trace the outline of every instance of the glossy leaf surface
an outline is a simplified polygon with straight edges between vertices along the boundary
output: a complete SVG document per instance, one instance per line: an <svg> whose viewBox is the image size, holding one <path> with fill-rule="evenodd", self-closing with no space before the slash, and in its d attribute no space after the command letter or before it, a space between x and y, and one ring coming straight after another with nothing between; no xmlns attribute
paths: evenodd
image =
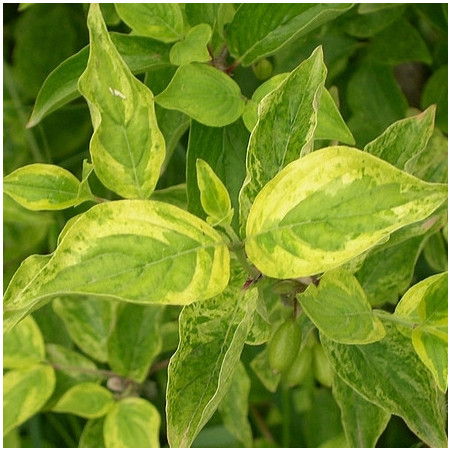
<svg viewBox="0 0 452 452"><path fill-rule="evenodd" d="M312 284L308 286L307 290L297 296L303 310L320 331L330 339L340 343L357 344L371 343L382 339L386 333L380 320L373 315L371 306L360 284L350 272L342 269L336 269L323 274L318 286Z"/></svg>
<svg viewBox="0 0 452 452"><path fill-rule="evenodd" d="M183 40L174 44L170 52L170 60L173 65L181 65L196 62L206 62L210 61L211 57L208 51L207 46L210 40L212 33L211 27L207 23L202 23L190 29Z"/></svg>
<svg viewBox="0 0 452 452"><path fill-rule="evenodd" d="M160 168L165 156L165 143L156 120L153 94L147 87L134 77L116 49L109 36L98 5L92 4L88 16L88 25L90 33L90 54L87 67L79 80L79 90L86 99L90 110L94 131L90 144L90 152L96 174L104 185L124 198L148 198L154 189L160 174Z"/></svg>
<svg viewBox="0 0 452 452"><path fill-rule="evenodd" d="M100 204L92 208L80 217L66 233L48 262L43 266L28 265L18 270L18 275L11 281L4 298L5 319L4 328L11 327L29 312L48 301L48 297L65 294L94 295L138 303L163 303L184 305L197 300L210 298L222 292L229 280L229 253L219 234L203 221L176 207L155 201L124 200ZM49 256L38 258L39 265L46 262Z"/></svg>
<svg viewBox="0 0 452 452"><path fill-rule="evenodd" d="M364 152L344 146L334 146L316 151L290 164L265 186L256 199L250 212L246 228L246 251L252 262L266 275L277 278L287 278L313 275L339 266L367 250L398 229L427 217L447 199L447 186L440 184L429 184L398 170L391 165Z"/></svg>

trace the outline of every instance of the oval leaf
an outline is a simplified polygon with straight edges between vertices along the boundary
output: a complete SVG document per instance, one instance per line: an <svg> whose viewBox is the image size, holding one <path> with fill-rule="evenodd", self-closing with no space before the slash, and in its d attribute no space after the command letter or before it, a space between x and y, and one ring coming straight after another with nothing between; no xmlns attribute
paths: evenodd
<svg viewBox="0 0 452 452"><path fill-rule="evenodd" d="M27 367L34 364L37 364L43 360L45 356L45 349L44 340L41 332L37 324L31 316L28 316L12 330L3 337L3 368L16 368Z"/></svg>
<svg viewBox="0 0 452 452"><path fill-rule="evenodd" d="M174 3L156 4L138 4L116 3L115 7L118 14L123 21L137 34L154 38L163 42L173 42L183 38L184 24L183 17L180 5Z"/></svg>
<svg viewBox="0 0 452 452"><path fill-rule="evenodd" d="M210 61L211 57L207 48L207 44L209 43L212 33L212 28L207 24L203 23L198 25L197 25L189 30L184 40L179 42L175 43L170 52L170 60L172 64L177 65L187 64L193 62L206 62Z"/></svg>
<svg viewBox="0 0 452 452"><path fill-rule="evenodd" d="M95 171L101 182L108 188L123 197L146 199L152 194L160 174L160 169L165 156L165 142L156 120L153 95L151 91L132 74L112 42L102 18L99 5L92 3L88 16L88 25L90 33L90 53L87 67L79 80L79 90L88 102L94 129L94 133L90 143L90 151Z"/></svg>
<svg viewBox="0 0 452 452"><path fill-rule="evenodd" d="M191 63L178 68L167 88L155 98L156 102L164 108L178 110L188 115L197 121L208 126L221 127L232 123L238 119L242 113L244 106L244 102L241 96L240 86L228 76L216 68L199 63Z"/></svg>
<svg viewBox="0 0 452 452"><path fill-rule="evenodd" d="M141 398L130 397L130 398L123 399L116 403L106 416L103 431L104 439L106 448L159 448L159 440L160 416L158 410L148 401Z"/></svg>
<svg viewBox="0 0 452 452"><path fill-rule="evenodd" d="M27 285L17 285L13 279L5 294L4 310L14 317L13 311L18 313L17 321L38 304L47 302L48 297L66 294L97 295L137 303L189 304L194 301L209 298L222 292L229 280L229 252L220 235L202 220L174 206L156 201L124 200L96 205L80 217L66 233L49 262L29 280ZM9 327L15 323L11 319Z"/></svg>
<svg viewBox="0 0 452 452"><path fill-rule="evenodd" d="M337 342L351 344L362 344L371 343L382 339L386 333L380 320L372 315L372 309L360 284L350 272L342 269L336 269L326 273L321 279L318 286L312 284L308 286L307 290L297 296L302 308L320 331L329 338Z"/></svg>
<svg viewBox="0 0 452 452"><path fill-rule="evenodd" d="M53 368L47 365L37 365L32 367L20 370L14 370L5 374L3 378L3 433L4 435L13 428L20 425L40 410L52 393L55 385L55 376Z"/></svg>
<svg viewBox="0 0 452 452"><path fill-rule="evenodd" d="M52 408L53 412L69 413L89 419L101 417L107 413L114 402L113 396L111 392L105 388L95 383L85 382L72 387L64 394Z"/></svg>
<svg viewBox="0 0 452 452"><path fill-rule="evenodd" d="M316 151L290 164L265 186L256 199L251 209L246 228L246 252L253 263L266 275L276 278L290 278L317 274L339 266L357 256L388 237L393 232L409 224L424 219L439 207L447 198L447 186L443 184L432 184L424 182L397 169L386 162L359 150L343 146L334 146Z"/></svg>
<svg viewBox="0 0 452 452"><path fill-rule="evenodd" d="M45 164L32 164L19 168L8 175L4 179L3 187L5 192L21 205L31 210L59 210L74 206L93 198L86 192L87 184L83 185L85 191L82 195L82 185L79 180L71 173L63 168L55 165Z"/></svg>
<svg viewBox="0 0 452 452"><path fill-rule="evenodd" d="M208 214L207 221L209 224L218 225L225 224L230 225L234 213L231 207L231 202L228 191L219 178L208 164L208 163L201 159L197 159L196 163L198 187L199 186L201 203L205 212Z"/></svg>

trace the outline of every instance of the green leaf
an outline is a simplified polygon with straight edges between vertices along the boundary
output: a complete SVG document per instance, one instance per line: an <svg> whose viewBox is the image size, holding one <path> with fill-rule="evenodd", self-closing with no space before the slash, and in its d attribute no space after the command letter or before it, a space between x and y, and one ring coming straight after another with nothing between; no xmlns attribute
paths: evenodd
<svg viewBox="0 0 452 452"><path fill-rule="evenodd" d="M447 187L442 184L429 184L401 171L384 161L361 151L343 146L333 146L316 151L290 164L265 186L256 199L251 209L246 228L246 251L250 259L262 273L275 278L290 278L317 274L339 266L366 251L402 227L425 218L437 209L447 198Z"/></svg>
<svg viewBox="0 0 452 452"><path fill-rule="evenodd" d="M3 376L3 436L13 428L20 425L39 411L53 392L55 384L55 375L52 367L47 365L37 365L23 369L10 371Z"/></svg>
<svg viewBox="0 0 452 452"><path fill-rule="evenodd" d="M21 205L31 210L58 210L75 206L85 201L92 199L92 195L88 192L81 195L81 190L82 186L80 182L73 174L61 167L54 165L37 163L28 165L20 168L14 171L5 177L3 181L4 192L10 196Z"/></svg>
<svg viewBox="0 0 452 452"><path fill-rule="evenodd" d="M314 137L317 140L323 139L324 140L336 140L349 145L355 144L354 138L344 121L334 100L329 91L324 87L319 101L318 114L318 123Z"/></svg>
<svg viewBox="0 0 452 452"><path fill-rule="evenodd" d="M349 344L364 344L379 341L385 336L385 331L381 321L372 314L372 309L360 284L350 272L339 268L326 273L321 278L318 286L312 284L308 286L307 290L297 295L298 300L306 313L319 330L328 338L337 342Z"/></svg>
<svg viewBox="0 0 452 452"><path fill-rule="evenodd" d="M28 128L34 127L47 115L80 96L77 85L79 78L86 68L89 56L89 45L64 61L47 76L38 93L32 114L27 125ZM142 72L149 68L169 61L169 55L170 47L151 38L115 33L109 33L113 43L130 70L134 73Z"/></svg>
<svg viewBox="0 0 452 452"><path fill-rule="evenodd" d="M383 340L371 344L361 345L346 345L331 341L322 335L321 340L325 351L337 374L365 399L392 414L402 417L410 429L423 441L431 447L447 447L447 440L445 432L445 421L440 399L432 377L429 371L425 368L412 347L409 339L399 333L396 327L392 323L388 322L384 324L387 334Z"/></svg>
<svg viewBox="0 0 452 452"><path fill-rule="evenodd" d="M188 211L204 219L204 211L201 204L199 188L197 182L196 162L199 157L206 161L227 188L235 214L231 225L236 229L238 228L238 197L239 191L245 177L245 164L246 152L249 136L244 126L238 121L228 126L222 128L205 126L192 120L190 130L187 154L187 187Z"/></svg>
<svg viewBox="0 0 452 452"><path fill-rule="evenodd" d="M221 6L221 4L215 3L185 3L185 13L187 17L189 24L193 27L199 24L208 24L213 27L217 19L217 16Z"/></svg>
<svg viewBox="0 0 452 452"><path fill-rule="evenodd" d="M448 262L447 247L442 233L440 231L430 236L425 243L424 247L423 252L424 257L430 267L436 272L442 272L447 271L448 267Z"/></svg>
<svg viewBox="0 0 452 452"><path fill-rule="evenodd" d="M297 159L302 155L310 152L317 122L317 106L323 87L326 75L326 69L323 63L323 56L321 48L317 48L309 58L303 62L274 90L259 103L259 117L257 125L253 130L248 144L246 168L247 174L245 181L240 193L240 223L243 228L252 204L256 196L265 184L290 162Z"/></svg>
<svg viewBox="0 0 452 452"><path fill-rule="evenodd" d="M124 198L148 198L154 189L160 174L160 170L165 154L165 144L163 136L159 130L155 115L153 94L147 87L134 77L116 49L109 36L98 5L92 3L88 16L88 26L90 33L90 54L87 68L78 81L79 90L86 99L90 110L94 131L90 144L90 151L96 175L105 186Z"/></svg>
<svg viewBox="0 0 452 452"><path fill-rule="evenodd" d="M423 362L432 373L438 386L444 393L447 389L448 359L448 285L448 273L444 272L430 277L411 287L402 298L395 310L395 314L407 320L413 324L412 330L401 327L401 332L407 336L411 335L414 348Z"/></svg>
<svg viewBox="0 0 452 452"><path fill-rule="evenodd" d="M231 24L227 27L227 43L231 53L243 66L248 66L264 57L274 53L291 40L306 34L310 31L335 18L351 8L352 4L300 4L241 4L237 10Z"/></svg>
<svg viewBox="0 0 452 452"><path fill-rule="evenodd" d="M104 418L91 419L86 423L80 436L78 447L81 448L105 448L105 445L103 437L103 432Z"/></svg>
<svg viewBox="0 0 452 452"><path fill-rule="evenodd" d="M12 330L7 333L3 338L3 367L7 369L10 368L21 368L40 363L45 358L45 348L44 341L39 326L31 316L28 316Z"/></svg>
<svg viewBox="0 0 452 452"><path fill-rule="evenodd" d="M202 124L213 127L221 127L232 123L241 116L244 106L239 85L227 75L214 67L199 63L191 63L179 67L167 88L155 98L156 102L164 108L177 110L183 112Z"/></svg>
<svg viewBox="0 0 452 452"><path fill-rule="evenodd" d="M222 418L224 426L246 447L252 447L253 443L253 438L251 428L248 419L248 399L251 385L250 380L242 363L239 363L235 371L230 388L221 402L219 406L219 412Z"/></svg>
<svg viewBox="0 0 452 452"><path fill-rule="evenodd" d="M183 37L184 27L183 16L181 6L175 3L163 4L150 3L142 4L138 4L116 3L115 6L118 14L123 21L133 30L135 34L151 37L166 43L179 40Z"/></svg>
<svg viewBox="0 0 452 452"><path fill-rule="evenodd" d="M206 299L221 293L229 281L229 252L220 235L202 220L172 205L155 201L121 200L96 205L80 217L65 234L48 263L41 267L49 256L36 258L39 265L29 265L20 268L7 289L4 300L4 328L9 328L31 311L48 302L49 297L73 294L84 295L93 295L137 303L187 304L197 300Z"/></svg>
<svg viewBox="0 0 452 452"><path fill-rule="evenodd" d="M180 316L180 340L178 348L172 357L168 369L167 404L167 435L171 447L189 447L197 435L213 414L229 388L253 318L257 295L257 289L241 290L246 278L243 272L234 272L232 281L225 291L219 296L185 307Z"/></svg>
<svg viewBox="0 0 452 452"><path fill-rule="evenodd" d="M89 382L85 382L72 387L64 394L52 408L53 412L70 413L82 417L90 419L102 417L107 413L114 402L113 396L111 392L105 388L95 383Z"/></svg>
<svg viewBox="0 0 452 452"><path fill-rule="evenodd" d="M437 125L441 131L447 134L448 130L448 67L445 65L436 70L428 80L422 93L421 102L422 107L426 108L430 105L436 104L437 108Z"/></svg>
<svg viewBox="0 0 452 452"><path fill-rule="evenodd" d="M160 333L160 326L162 310L162 306L145 306L130 304L121 306L117 314L116 323L108 340L108 362L112 370L120 375L141 383L145 380L153 360L159 354L162 343Z"/></svg>
<svg viewBox="0 0 452 452"><path fill-rule="evenodd" d="M202 63L212 60L207 47L212 35L212 29L208 24L202 23L190 29L183 40L174 44L170 52L170 62L175 65L182 65L194 62L198 62Z"/></svg>
<svg viewBox="0 0 452 452"><path fill-rule="evenodd" d="M187 210L187 193L186 184L180 184L163 189L154 191L151 200L156 201L163 202L171 204L184 210Z"/></svg>
<svg viewBox="0 0 452 452"><path fill-rule="evenodd" d="M421 152L425 149L434 129L435 107L430 107L424 112L412 117L397 121L387 128L384 132L371 142L364 147L364 151L374 155L390 163L400 169L412 173L411 168Z"/></svg>
<svg viewBox="0 0 452 452"><path fill-rule="evenodd" d="M385 410L363 398L362 396L340 378L335 376L333 383L333 395L341 410L341 415L342 423L349 447L358 448L374 448L379 438L385 429L390 419L391 415Z"/></svg>
<svg viewBox="0 0 452 452"><path fill-rule="evenodd" d="M107 302L91 297L80 297L61 297L54 300L52 304L52 308L63 321L68 332L71 338L78 347L87 355L100 362L107 362L108 357L107 350L107 340L115 318L117 307L117 303Z"/></svg>
<svg viewBox="0 0 452 452"><path fill-rule="evenodd" d="M196 164L198 186L200 191L201 203L205 212L207 213L207 222L215 226L218 225L230 225L234 212L231 206L231 202L228 191L219 178L208 164L208 163L201 159L197 159Z"/></svg>
<svg viewBox="0 0 452 452"><path fill-rule="evenodd" d="M268 357L268 349L266 348L255 356L253 360L251 361L250 366L261 382L267 390L271 392L275 392L278 386L281 379L281 372L274 372L270 365Z"/></svg>
<svg viewBox="0 0 452 452"><path fill-rule="evenodd" d="M151 403L144 399L135 397L129 397L116 402L114 406L110 410L105 419L103 431L104 439L106 448L159 448L159 440L160 416L158 411Z"/></svg>

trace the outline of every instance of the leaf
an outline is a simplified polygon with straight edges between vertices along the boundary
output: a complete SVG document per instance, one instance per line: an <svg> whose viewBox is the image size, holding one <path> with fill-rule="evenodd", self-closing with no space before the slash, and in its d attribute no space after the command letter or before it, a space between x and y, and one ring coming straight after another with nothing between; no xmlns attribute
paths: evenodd
<svg viewBox="0 0 452 452"><path fill-rule="evenodd" d="M153 94L147 87L134 77L116 49L109 36L98 5L92 3L88 16L88 26L90 33L90 54L87 67L79 80L78 88L87 101L90 110L94 131L90 144L90 151L96 175L105 186L124 198L148 198L154 189L160 174L160 170L165 154L165 144L163 136L159 130L155 115Z"/></svg>
<svg viewBox="0 0 452 452"><path fill-rule="evenodd" d="M159 439L160 415L158 411L151 403L144 399L135 397L129 397L116 402L105 418L103 431L104 439L106 448L159 448Z"/></svg>
<svg viewBox="0 0 452 452"><path fill-rule="evenodd" d="M45 117L59 108L80 96L77 85L79 78L87 67L89 53L89 46L87 46L64 61L59 65L47 76L39 90L31 116L26 128L34 127ZM169 46L149 38L117 33L109 33L113 43L129 68L134 73L142 72L150 67L169 61Z"/></svg>
<svg viewBox="0 0 452 452"><path fill-rule="evenodd" d="M184 39L174 44L170 52L170 62L175 65L182 65L194 62L198 62L202 63L212 60L207 47L212 35L212 29L207 23L202 23L190 29Z"/></svg>
<svg viewBox="0 0 452 452"><path fill-rule="evenodd" d="M240 208L240 222L243 229L252 204L256 196L266 183L275 176L289 163L297 159L303 154L310 152L314 137L314 133L317 123L317 106L323 87L326 75L326 69L323 63L323 56L321 48L317 48L308 59L303 62L275 89L262 100L259 105L259 117L257 125L253 130L248 145L246 167L247 175L239 196Z"/></svg>
<svg viewBox="0 0 452 452"><path fill-rule="evenodd" d="M55 385L55 376L52 366L38 364L24 369L8 371L3 377L3 435L7 434L11 429L22 424L40 410L52 393Z"/></svg>
<svg viewBox="0 0 452 452"><path fill-rule="evenodd" d="M239 121L222 128L205 126L192 120L190 130L186 163L188 211L204 219L204 211L201 204L199 188L197 183L196 162L199 157L206 161L227 188L235 214L231 224L236 231L238 227L238 197L239 191L245 177L245 164L246 152L249 136L244 126Z"/></svg>
<svg viewBox="0 0 452 452"><path fill-rule="evenodd" d="M7 333L3 338L3 366L5 369L16 368L22 368L37 364L44 360L45 354L45 348L44 341L42 334L38 325L32 317L28 316L12 330Z"/></svg>
<svg viewBox="0 0 452 452"><path fill-rule="evenodd" d="M132 304L122 305L117 314L116 323L108 340L108 362L112 370L120 375L141 383L145 380L153 360L160 352L162 344L162 340L160 334L160 326L162 310L162 306L144 306Z"/></svg>
<svg viewBox="0 0 452 452"><path fill-rule="evenodd" d="M444 272L430 277L411 287L402 298L396 307L395 314L412 323L412 330L401 327L401 331L406 337L411 335L414 348L423 362L432 373L438 386L444 393L447 389L448 359L448 285L448 273Z"/></svg>
<svg viewBox="0 0 452 452"><path fill-rule="evenodd" d="M213 67L199 63L191 63L179 67L167 88L156 97L155 101L164 108L177 110L186 114L202 124L213 127L221 127L232 123L238 119L242 113L244 106L244 102L241 96L240 88L237 83L224 73Z"/></svg>
<svg viewBox="0 0 452 452"><path fill-rule="evenodd" d="M275 392L278 386L281 379L281 372L274 372L269 363L267 348L266 348L257 354L251 362L250 366L266 389L271 392Z"/></svg>
<svg viewBox="0 0 452 452"><path fill-rule="evenodd" d="M379 438L385 429L389 421L391 416L388 412L376 405L366 400L339 377L335 376L333 383L333 395L341 410L341 415L342 423L349 448L374 448Z"/></svg>
<svg viewBox="0 0 452 452"><path fill-rule="evenodd" d="M239 363L235 371L230 388L221 402L219 406L219 412L226 428L246 447L252 447L253 439L251 428L248 419L248 399L251 385L250 380L242 363Z"/></svg>
<svg viewBox="0 0 452 452"><path fill-rule="evenodd" d="M425 149L434 129L435 107L431 107L424 112L418 115L397 121L387 128L384 132L371 142L364 147L364 151L374 155L390 163L400 169L412 173L411 168L421 152Z"/></svg>
<svg viewBox="0 0 452 452"><path fill-rule="evenodd" d="M439 128L443 133L447 134L448 130L448 105L447 101L448 97L448 65L443 65L436 70L428 80L422 93L421 104L423 108L436 104L437 110L437 117L436 121Z"/></svg>
<svg viewBox="0 0 452 452"><path fill-rule="evenodd" d="M385 336L385 330L380 320L373 315L371 306L361 286L354 276L348 271L339 268L324 274L320 280L319 285L310 284L305 291L296 296L304 311L320 331L330 339L340 343L353 344L364 344L379 341Z"/></svg>
<svg viewBox="0 0 452 452"><path fill-rule="evenodd" d="M221 4L213 3L186 3L185 6L185 13L187 17L189 24L193 27L199 24L208 24L213 27L217 19Z"/></svg>
<svg viewBox="0 0 452 452"><path fill-rule="evenodd" d="M179 40L183 37L184 27L183 17L181 7L177 4L170 3L168 4L136 4L116 3L115 6L118 14L123 21L137 34L150 37L167 43Z"/></svg>
<svg viewBox="0 0 452 452"><path fill-rule="evenodd" d="M78 447L81 448L105 448L105 445L103 437L103 429L104 419L102 418L88 420L85 425L80 436Z"/></svg>
<svg viewBox="0 0 452 452"><path fill-rule="evenodd" d="M209 298L222 292L229 281L229 252L220 235L200 219L174 206L155 201L121 200L96 205L82 215L65 234L48 263L42 267L32 265L20 268L8 287L4 298L5 328L10 328L29 312L48 302L50 297L65 295L92 295L137 303L188 304L194 301ZM39 257L38 262L49 258Z"/></svg>
<svg viewBox="0 0 452 452"><path fill-rule="evenodd" d="M30 210L58 210L75 206L85 201L92 199L92 195L88 192L80 196L82 187L81 183L73 174L61 167L54 165L37 163L28 165L17 169L5 177L3 181L4 192L10 196L21 205Z"/></svg>
<svg viewBox="0 0 452 452"><path fill-rule="evenodd" d="M445 244L443 234L439 231L429 237L425 243L423 251L423 255L426 261L431 268L436 272L442 272L447 271L448 267L448 260L446 242Z"/></svg>
<svg viewBox="0 0 452 452"><path fill-rule="evenodd" d="M228 191L219 178L208 164L208 163L201 159L197 159L196 164L198 186L200 190L201 199L201 203L205 212L207 213L207 222L215 226L218 225L230 225L234 212L231 206L231 202Z"/></svg>
<svg viewBox="0 0 452 452"><path fill-rule="evenodd" d="M257 289L242 291L242 286L246 278L243 272L236 271L230 284L221 295L202 302L198 302L184 308L179 318L180 332L180 339L178 348L172 357L168 368L167 405L167 436L171 447L189 447L197 435L213 414L229 388L243 348L252 320L257 298Z"/></svg>
<svg viewBox="0 0 452 452"><path fill-rule="evenodd" d="M248 66L262 58L274 53L291 40L306 34L310 31L335 18L351 8L352 4L281 4L277 5L271 4L241 4L237 10L231 24L227 27L227 43L231 53L243 66Z"/></svg>
<svg viewBox="0 0 452 452"><path fill-rule="evenodd" d="M52 304L52 308L63 322L71 338L78 347L87 355L100 362L107 362L108 357L107 350L107 340L115 318L117 307L117 303L107 302L91 297L60 297L54 300Z"/></svg>
<svg viewBox="0 0 452 452"><path fill-rule="evenodd" d="M437 209L447 198L447 186L440 184L429 184L399 170L386 162L361 151L343 146L332 146L314 152L290 164L265 186L254 202L247 223L245 248L249 258L261 272L268 276L283 279L317 274L340 266L385 239L393 232L405 226L425 218Z"/></svg>
<svg viewBox="0 0 452 452"><path fill-rule="evenodd" d="M387 333L383 340L371 344L361 345L347 345L334 342L321 335L322 344L335 371L340 377L365 399L392 414L402 417L410 429L423 441L431 447L447 447L447 440L444 428L445 422L440 400L430 372L425 368L412 347L409 339L400 334L395 326L387 321L384 325Z"/></svg>
<svg viewBox="0 0 452 452"><path fill-rule="evenodd" d="M102 417L107 413L114 402L113 396L110 391L96 383L86 382L72 387L64 394L52 408L53 412L70 413L82 417L90 419Z"/></svg>

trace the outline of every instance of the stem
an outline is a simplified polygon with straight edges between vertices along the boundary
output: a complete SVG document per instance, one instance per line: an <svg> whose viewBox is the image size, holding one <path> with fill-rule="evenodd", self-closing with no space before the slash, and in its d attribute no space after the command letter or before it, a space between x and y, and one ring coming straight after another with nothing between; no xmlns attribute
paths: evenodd
<svg viewBox="0 0 452 452"><path fill-rule="evenodd" d="M290 389L286 384L282 384L281 392L282 404L282 416L283 420L282 427L282 443L281 447L286 448L290 448L291 426L291 410Z"/></svg>
<svg viewBox="0 0 452 452"><path fill-rule="evenodd" d="M276 442L264 419L262 417L260 413L254 406L250 406L250 412L251 416L257 427L259 431L266 440L270 443L276 446Z"/></svg>
<svg viewBox="0 0 452 452"><path fill-rule="evenodd" d="M378 310L374 310L372 314L383 320L389 321L408 328L411 329L415 328L416 324L413 322L406 319L395 314L392 314L384 311Z"/></svg>

